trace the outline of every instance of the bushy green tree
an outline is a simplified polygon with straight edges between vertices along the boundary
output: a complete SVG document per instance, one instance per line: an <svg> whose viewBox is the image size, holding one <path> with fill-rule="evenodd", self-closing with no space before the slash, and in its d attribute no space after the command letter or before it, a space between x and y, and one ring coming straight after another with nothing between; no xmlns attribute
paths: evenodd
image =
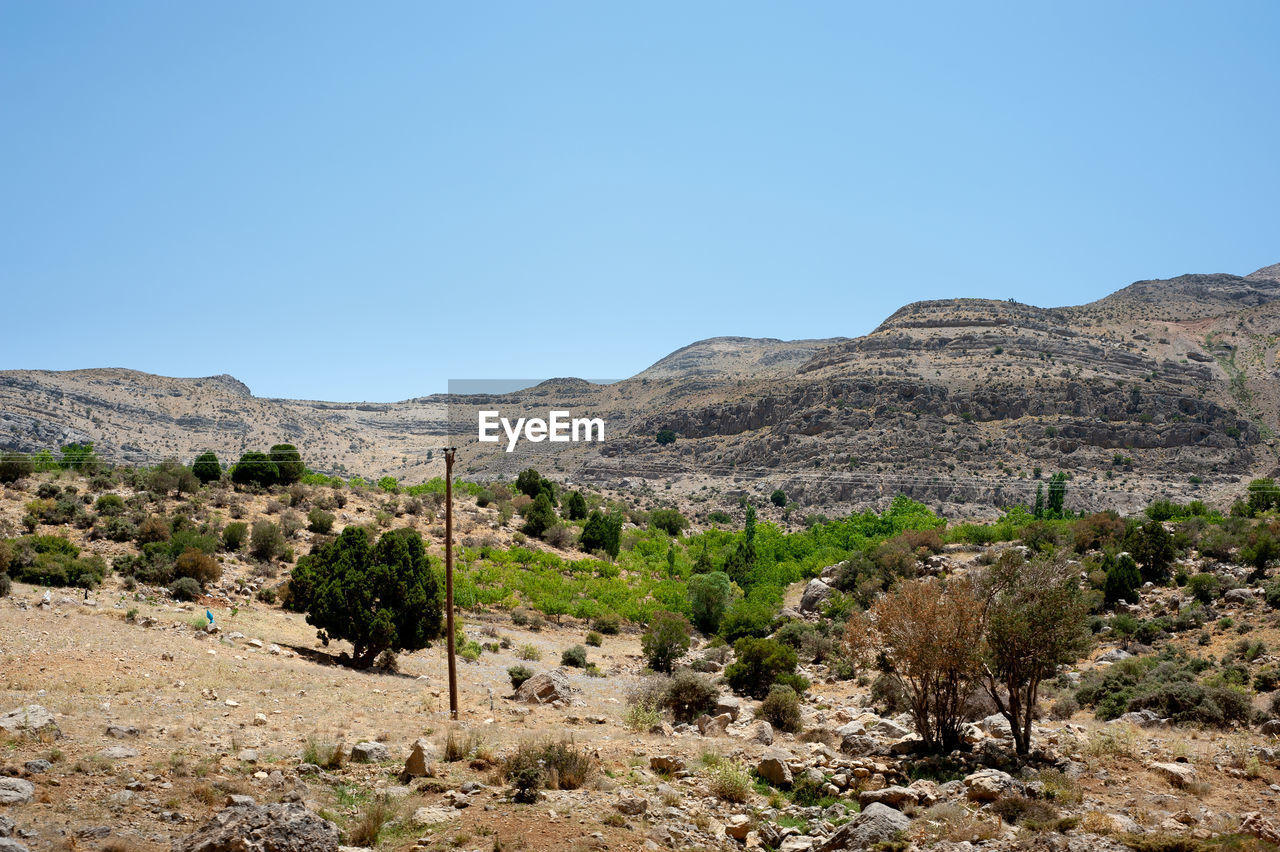
<svg viewBox="0 0 1280 852"><path fill-rule="evenodd" d="M1251 481L1247 488L1247 506L1250 513L1254 515L1280 505L1280 493L1273 478L1259 478Z"/></svg>
<svg viewBox="0 0 1280 852"><path fill-rule="evenodd" d="M1169 568L1176 554L1172 538L1160 522L1152 520L1131 530L1126 537L1126 547L1141 566L1143 580L1155 583L1162 583L1168 578Z"/></svg>
<svg viewBox="0 0 1280 852"><path fill-rule="evenodd" d="M660 445L668 445L674 443L676 439L676 433L669 428L659 429L656 435L656 442Z"/></svg>
<svg viewBox="0 0 1280 852"><path fill-rule="evenodd" d="M234 483L245 485L258 485L264 487L268 487L280 481L280 473L277 465L265 454L260 452L251 451L243 454L231 471L231 478Z"/></svg>
<svg viewBox="0 0 1280 852"><path fill-rule="evenodd" d="M419 533L405 528L386 532L372 545L366 528L351 526L334 540L321 546L317 552L301 559L290 580L288 599L291 608L307 613L307 622L318 628L318 635L326 644L332 639L347 640L353 644L352 666L367 669L382 651L415 651L429 646L441 634L442 610L441 593Z"/></svg>
<svg viewBox="0 0 1280 852"><path fill-rule="evenodd" d="M1065 502L1067 491L1067 476L1065 472L1057 472L1050 478L1045 515L1051 518L1061 518L1065 516Z"/></svg>
<svg viewBox="0 0 1280 852"><path fill-rule="evenodd" d="M772 504L780 508L785 507L787 500L785 492L781 489L775 489L770 496L770 500Z"/></svg>
<svg viewBox="0 0 1280 852"><path fill-rule="evenodd" d="M103 466L102 460L94 450L94 442L75 442L61 447L61 459L58 465L64 469L76 470L87 474L91 474L101 470Z"/></svg>
<svg viewBox="0 0 1280 852"><path fill-rule="evenodd" d="M0 454L0 483L12 482L34 473L35 465L31 458L25 454L8 452Z"/></svg>
<svg viewBox="0 0 1280 852"><path fill-rule="evenodd" d="M222 470L215 452L207 451L196 458L191 469L195 477L205 484L219 480L222 475Z"/></svg>
<svg viewBox="0 0 1280 852"><path fill-rule="evenodd" d="M564 510L564 517L569 520L581 520L587 518L587 507L585 498L581 491L576 490L569 494L565 501Z"/></svg>
<svg viewBox="0 0 1280 852"><path fill-rule="evenodd" d="M1126 552L1111 560L1106 569L1106 579L1104 589L1105 602L1109 606L1122 601L1136 604L1139 600L1139 589L1142 583L1141 575L1132 557Z"/></svg>
<svg viewBox="0 0 1280 852"><path fill-rule="evenodd" d="M291 444L278 444L271 447L269 454L270 460L276 465L280 483L286 485L299 481L305 473L305 466L296 447Z"/></svg>
<svg viewBox="0 0 1280 852"><path fill-rule="evenodd" d="M583 550L589 553L600 551L607 553L612 558L616 558L620 550L621 538L622 516L617 514L606 515L598 510L593 510L587 520L580 538L580 543Z"/></svg>
<svg viewBox="0 0 1280 852"><path fill-rule="evenodd" d="M1239 550L1240 561L1253 569L1248 578L1250 582L1257 582L1264 578L1268 565L1275 561L1280 559L1280 542L1263 526L1252 533L1248 542Z"/></svg>
<svg viewBox="0 0 1280 852"><path fill-rule="evenodd" d="M665 532L672 536L679 536L682 530L688 527L689 522L677 509L659 508L650 512L649 519L650 525L654 528Z"/></svg>
<svg viewBox="0 0 1280 852"><path fill-rule="evenodd" d="M689 650L691 639L691 627L687 619L681 614L665 611L660 611L655 613L642 637L642 651L650 668L657 672L670 673L676 661Z"/></svg>
<svg viewBox="0 0 1280 852"><path fill-rule="evenodd" d="M545 492L539 492L533 502L523 509L522 513L525 520L521 530L528 535L539 537L556 523L557 518L553 504Z"/></svg>
<svg viewBox="0 0 1280 852"><path fill-rule="evenodd" d="M550 480L545 478L534 468L528 468L519 474L516 481L517 490L535 500L539 493L546 493L549 499L554 502L556 496L554 483Z"/></svg>
<svg viewBox="0 0 1280 852"><path fill-rule="evenodd" d="M736 660L724 670L726 679L734 691L758 699L764 699L775 683L786 684L801 693L809 685L796 675L797 657L795 651L786 644L768 638L743 638L734 643Z"/></svg>
<svg viewBox="0 0 1280 852"><path fill-rule="evenodd" d="M734 599L734 588L727 574L723 572L714 572L694 575L689 581L687 586L693 623L702 632L709 635L719 630L721 622Z"/></svg>

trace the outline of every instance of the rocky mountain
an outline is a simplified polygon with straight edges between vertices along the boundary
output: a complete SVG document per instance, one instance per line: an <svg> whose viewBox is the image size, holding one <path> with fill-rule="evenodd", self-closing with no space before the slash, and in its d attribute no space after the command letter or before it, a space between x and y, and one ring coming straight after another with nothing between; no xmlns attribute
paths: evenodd
<svg viewBox="0 0 1280 852"><path fill-rule="evenodd" d="M260 399L232 378L174 379L121 370L0 372L0 447L30 451L91 438L111 457L140 463L215 448L223 458L283 440L297 443L316 469L419 480L442 472L438 450L446 441L459 446L459 472L466 476L509 475L531 463L569 478L628 487L658 486L672 495L710 503L782 487L795 502L829 511L883 502L902 492L956 515L1031 500L1038 479L1061 469L1072 475L1071 502L1077 508L1135 508L1155 496L1222 501L1239 492L1242 480L1277 470L1276 430L1280 428L1280 264L1243 276L1217 274L1138 282L1098 301L1077 307L1042 308L1010 301L951 299L907 304L862 338L796 341L718 337L681 348L630 379L607 385L564 379L501 395L435 396L384 404ZM604 443L519 443L515 450L476 441L477 411L497 409L506 417L545 416L552 407L606 421ZM675 431L676 443L660 446L653 438L661 428Z"/></svg>

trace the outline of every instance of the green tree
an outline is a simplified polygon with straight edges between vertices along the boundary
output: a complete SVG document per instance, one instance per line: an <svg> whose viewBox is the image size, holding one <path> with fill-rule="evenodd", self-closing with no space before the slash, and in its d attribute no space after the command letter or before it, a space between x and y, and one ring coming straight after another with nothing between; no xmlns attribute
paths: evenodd
<svg viewBox="0 0 1280 852"><path fill-rule="evenodd" d="M549 499L554 502L556 496L554 483L543 477L535 468L529 468L519 474L516 481L517 490L535 500L539 493L547 493Z"/></svg>
<svg viewBox="0 0 1280 852"><path fill-rule="evenodd" d="M797 692L807 689L808 683L795 676L797 657L792 647L775 640L762 638L741 638L734 645L736 661L725 669L726 680L734 691L758 699L765 698L775 683L783 683L794 688L800 686Z"/></svg>
<svg viewBox="0 0 1280 852"><path fill-rule="evenodd" d="M231 469L231 478L234 483L245 485L258 485L264 487L268 487L279 482L280 476L278 466L264 453L251 451L243 454L238 463Z"/></svg>
<svg viewBox="0 0 1280 852"><path fill-rule="evenodd" d="M668 445L674 443L677 437L675 432L668 428L659 429L656 435L656 442L660 445Z"/></svg>
<svg viewBox="0 0 1280 852"><path fill-rule="evenodd" d="M718 631L725 614L733 602L735 595L733 586L727 574L717 571L707 573L695 574L689 581L687 586L693 624L705 634L710 635Z"/></svg>
<svg viewBox="0 0 1280 852"><path fill-rule="evenodd" d="M587 518L587 507L585 498L580 490L575 490L569 494L565 501L564 510L564 517L568 520L581 520Z"/></svg>
<svg viewBox="0 0 1280 852"><path fill-rule="evenodd" d="M689 522L678 510L669 508L658 508L650 512L649 519L650 525L654 528L665 532L672 536L679 536L682 530L688 527Z"/></svg>
<svg viewBox="0 0 1280 852"><path fill-rule="evenodd" d="M545 492L539 492L534 500L521 511L525 520L522 531L528 535L539 537L556 523L557 518L553 504Z"/></svg>
<svg viewBox="0 0 1280 852"><path fill-rule="evenodd" d="M1126 547L1141 566L1143 580L1155 583L1162 583L1168 578L1169 568L1176 554L1172 538L1160 522L1152 520L1140 526L1135 526L1126 537Z"/></svg>
<svg viewBox="0 0 1280 852"><path fill-rule="evenodd" d="M1065 502L1067 491L1067 474L1063 472L1057 472L1050 478L1045 515L1051 518L1061 518L1065 516Z"/></svg>
<svg viewBox="0 0 1280 852"><path fill-rule="evenodd" d="M10 452L0 453L0 483L9 483L32 474L36 468L34 462L25 454Z"/></svg>
<svg viewBox="0 0 1280 852"><path fill-rule="evenodd" d="M196 458L192 466L192 472L201 482L206 484L220 479L222 475L222 470L215 452L207 451Z"/></svg>
<svg viewBox="0 0 1280 852"><path fill-rule="evenodd" d="M616 558L620 550L622 518L619 514L605 515L598 510L593 510L587 520L580 538L580 543L583 550L589 553L604 551L612 558Z"/></svg>
<svg viewBox="0 0 1280 852"><path fill-rule="evenodd" d="M286 485L299 481L305 473L305 468L300 453L294 445L288 444L278 444L271 447L269 453L270 460L276 465L280 483Z"/></svg>
<svg viewBox="0 0 1280 852"><path fill-rule="evenodd" d="M753 505L748 503L745 512L744 534L742 539L726 559L724 569L733 581L741 585L745 583L746 577L755 563L756 559L755 539L756 511Z"/></svg>
<svg viewBox="0 0 1280 852"><path fill-rule="evenodd" d="M1029 755L1032 725L1040 683L1054 675L1059 666L1073 663L1086 653L1092 641L1088 625L1089 606L1078 580L1065 563L1050 559L1040 559L1021 565L998 561L983 578L983 590L988 600L982 648L983 684L1001 714L1010 724L1017 755Z"/></svg>
<svg viewBox="0 0 1280 852"><path fill-rule="evenodd" d="M103 466L101 459L94 451L94 442L75 442L61 447L62 456L59 465L64 469L77 470L86 474L90 474L101 470Z"/></svg>
<svg viewBox="0 0 1280 852"><path fill-rule="evenodd" d="M383 651L415 651L426 647L441 634L442 614L441 593L419 533L405 528L385 532L373 545L365 528L353 526L314 553L300 560L289 581L289 607L307 613L307 622L318 628L318 637L327 645L331 639L347 640L353 644L352 666L367 669Z"/></svg>
<svg viewBox="0 0 1280 852"><path fill-rule="evenodd" d="M1259 478L1251 481L1247 488L1247 505L1251 515L1256 515L1280 504L1280 493L1277 489L1274 479L1270 478Z"/></svg>
<svg viewBox="0 0 1280 852"><path fill-rule="evenodd" d="M1034 517L1038 520L1043 519L1045 514L1045 509L1044 488L1042 482L1037 482L1035 499L1034 503L1033 512Z"/></svg>
<svg viewBox="0 0 1280 852"><path fill-rule="evenodd" d="M689 650L691 639L691 628L688 620L682 614L666 611L658 611L652 617L648 627L642 637L642 651L650 668L657 672L670 673L676 661Z"/></svg>
<svg viewBox="0 0 1280 852"><path fill-rule="evenodd" d="M1253 569L1248 578L1248 582L1257 582L1262 580L1270 563L1280 559L1280 544L1267 528L1261 527L1250 536L1250 540L1239 550L1240 561Z"/></svg>
<svg viewBox="0 0 1280 852"><path fill-rule="evenodd" d="M787 500L785 492L780 488L774 490L770 496L770 500L772 504L780 508L785 507Z"/></svg>
<svg viewBox="0 0 1280 852"><path fill-rule="evenodd" d="M1126 552L1111 560L1106 570L1106 578L1104 590L1105 603L1110 606L1122 601L1136 604L1139 600L1139 588L1142 582L1141 575L1132 557Z"/></svg>

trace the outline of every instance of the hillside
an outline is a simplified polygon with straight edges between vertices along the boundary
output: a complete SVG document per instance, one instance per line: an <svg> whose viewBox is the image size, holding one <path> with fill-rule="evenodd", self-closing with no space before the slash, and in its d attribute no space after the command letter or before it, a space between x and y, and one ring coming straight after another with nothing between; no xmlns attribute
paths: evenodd
<svg viewBox="0 0 1280 852"><path fill-rule="evenodd" d="M144 463L214 448L225 461L282 440L296 443L316 470L420 482L443 472L437 452L448 430L459 447L460 471L472 476L509 475L532 462L577 481L635 488L652 481L694 500L717 503L782 487L801 505L830 510L885 503L902 492L954 514L974 514L1030 498L1039 474L1070 473L1077 509L1134 508L1159 495L1223 499L1244 480L1276 471L1279 421L1280 264L1243 276L1217 274L1138 282L1086 306L1046 309L1012 302L954 299L907 304L863 338L791 341L717 337L682 348L629 379L606 386L560 380L503 396L431 396L393 403L344 403L257 398L233 378L175 379L115 369L55 373L25 370L0 373L0 449L35 451L91 439L108 458ZM544 416L552 406L606 419L609 439L602 445L521 444L513 454L475 441L476 411L496 407L508 416ZM659 447L652 438L664 427L676 431L677 443Z"/></svg>

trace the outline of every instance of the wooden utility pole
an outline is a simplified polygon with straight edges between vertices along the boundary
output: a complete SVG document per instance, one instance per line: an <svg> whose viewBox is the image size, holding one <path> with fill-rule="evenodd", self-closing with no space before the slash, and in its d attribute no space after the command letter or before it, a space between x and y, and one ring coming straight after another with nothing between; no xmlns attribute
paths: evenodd
<svg viewBox="0 0 1280 852"><path fill-rule="evenodd" d="M456 651L454 615L453 584L452 487L452 470L456 448L445 448L446 477L445 567L446 571L446 618L449 694L451 719L458 720L458 697L456 673Z"/></svg>

